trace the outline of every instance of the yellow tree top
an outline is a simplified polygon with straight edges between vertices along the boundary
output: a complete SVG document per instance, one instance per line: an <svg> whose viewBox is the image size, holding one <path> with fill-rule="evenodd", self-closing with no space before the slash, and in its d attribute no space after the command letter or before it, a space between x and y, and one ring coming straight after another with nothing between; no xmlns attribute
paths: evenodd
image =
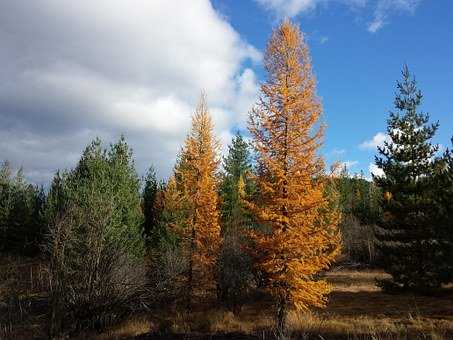
<svg viewBox="0 0 453 340"><path fill-rule="evenodd" d="M257 181L259 196L250 206L263 227L263 232L253 234L256 243L258 264L269 278L269 288L279 298L300 309L305 309L312 305L321 307L325 302L325 294L330 290L325 282L315 280L314 276L329 265L336 255L339 247L339 235L337 231L338 213L330 209L324 186L325 179L323 159L316 153L322 142L323 129L319 121L322 109L315 92L316 83L312 71L308 49L298 28L286 20L273 32L265 54L264 62L268 75L267 81L261 86L261 98L250 114L249 127L257 154Z"/></svg>

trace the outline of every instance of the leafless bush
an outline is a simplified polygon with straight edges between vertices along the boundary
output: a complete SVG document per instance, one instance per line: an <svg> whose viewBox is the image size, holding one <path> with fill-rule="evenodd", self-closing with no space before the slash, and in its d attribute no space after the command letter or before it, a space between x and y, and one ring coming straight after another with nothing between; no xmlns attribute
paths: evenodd
<svg viewBox="0 0 453 340"><path fill-rule="evenodd" d="M149 279L155 302L162 303L172 303L185 296L184 291L184 275L188 268L187 259L181 254L181 250L176 246L169 244L162 244L159 248L150 251L151 263L151 268L149 272Z"/></svg>
<svg viewBox="0 0 453 340"><path fill-rule="evenodd" d="M96 199L90 199L91 204L84 207L73 205L57 218L51 229L48 247L50 258L50 336L65 332L69 333L89 328L101 329L117 321L139 307L146 292L146 276L143 261L134 257L116 240L107 232L112 216L112 206L108 200Z"/></svg>
<svg viewBox="0 0 453 340"><path fill-rule="evenodd" d="M253 279L251 257L244 251L241 241L240 236L237 231L232 230L225 234L218 261L218 295L220 300L230 309L235 310L239 308L251 286L251 284Z"/></svg>
<svg viewBox="0 0 453 340"><path fill-rule="evenodd" d="M357 218L352 215L345 215L341 224L341 229L343 241L343 250L348 260L356 262L371 264L375 262L377 256L375 247L376 243L374 232L374 226L361 224Z"/></svg>
<svg viewBox="0 0 453 340"><path fill-rule="evenodd" d="M0 255L0 339L4 339L17 338L19 334L23 336L26 334L29 325L35 323L37 317L45 312L47 306L45 298L45 292L47 289L47 269L44 263L39 259L32 259L15 256L10 256ZM35 335L39 330L35 329Z"/></svg>

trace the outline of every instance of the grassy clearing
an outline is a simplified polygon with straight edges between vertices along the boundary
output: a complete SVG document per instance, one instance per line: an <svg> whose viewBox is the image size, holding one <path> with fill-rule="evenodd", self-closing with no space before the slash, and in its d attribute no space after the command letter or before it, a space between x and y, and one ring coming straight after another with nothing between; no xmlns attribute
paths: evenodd
<svg viewBox="0 0 453 340"><path fill-rule="evenodd" d="M342 339L444 339L453 338L453 298L451 293L439 296L417 296L410 294L391 295L383 293L375 284L375 280L385 278L387 274L377 270L356 270L337 268L327 274L327 280L332 283L333 288L327 308L305 313L290 313L288 323L290 338ZM207 334L217 334L218 338L237 336L246 336L257 339L270 339L274 337L273 330L272 306L270 301L246 304L238 314L223 310L201 310L190 315L173 312L164 317L164 327L154 329L154 333L142 337L146 339L169 339L173 336L189 334L195 339L205 338Z"/></svg>
<svg viewBox="0 0 453 340"><path fill-rule="evenodd" d="M338 267L326 274L327 280L332 283L333 288L327 308L313 311L309 313L291 313L288 320L289 338L295 339L453 339L453 295L451 290L447 290L445 294L437 296L418 296L410 294L391 295L382 293L375 283L376 278L384 278L385 274L378 270L363 270L343 268ZM193 313L187 313L170 306L153 309L149 314L134 316L101 334L93 332L81 334L78 339L174 339L271 339L275 337L272 327L274 321L271 301L258 291L256 296L235 314L222 308L212 308L213 301L206 301L195 308ZM29 261L3 257L0 266L0 339L21 339L46 338L46 298L43 293L45 282L45 271L43 265L36 261Z"/></svg>

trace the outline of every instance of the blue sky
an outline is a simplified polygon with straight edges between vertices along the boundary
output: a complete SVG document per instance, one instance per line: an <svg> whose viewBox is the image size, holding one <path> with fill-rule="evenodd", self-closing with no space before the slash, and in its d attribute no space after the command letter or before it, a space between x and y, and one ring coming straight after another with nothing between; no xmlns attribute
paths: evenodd
<svg viewBox="0 0 453 340"><path fill-rule="evenodd" d="M376 150L370 142L366 148L362 143L369 141L380 132L385 132L388 110L392 109L396 81L399 77L403 63L407 63L414 74L424 95L423 110L429 112L433 121L440 120L440 128L435 141L447 146L453 133L453 20L453 1L443 0L408 1L408 8L392 5L390 0L383 14L377 14L379 5L385 1L370 1L361 2L327 1L293 14L292 19L299 24L307 39L311 51L314 70L318 80L318 94L323 100L325 117L328 127L324 152L328 162L338 159L351 165L351 173L364 170L366 176ZM251 1L214 0L213 4L229 21L245 40L263 51L270 33L285 11L265 4L274 2L283 9L290 2L266 1L262 3ZM384 21L381 27L375 31L370 30L381 17ZM263 71L258 66L256 70L260 80L264 78ZM378 135L375 141L383 140Z"/></svg>
<svg viewBox="0 0 453 340"><path fill-rule="evenodd" d="M384 140L387 115L392 106L396 81L399 77L403 63L407 63L415 75L425 96L424 107L441 125L435 141L447 145L453 132L453 114L452 89L453 71L452 20L453 2L449 0L123 0L80 0L71 2L50 0L1 0L0 9L0 160L9 160L15 169L22 166L27 179L35 183L47 185L57 169L71 168L76 164L84 147L95 137L100 137L107 146L123 133L133 149L138 172L143 175L149 166L154 166L162 179L168 177L190 126L191 117L202 90L206 92L217 135L224 153L236 129L246 130L248 112L257 100L259 85L264 76L260 60L272 29L283 17L289 16L300 25L308 41L318 82L318 93L323 102L327 129L325 146L322 151L329 163L339 160L347 163L353 173L363 170L368 177L376 145Z"/></svg>

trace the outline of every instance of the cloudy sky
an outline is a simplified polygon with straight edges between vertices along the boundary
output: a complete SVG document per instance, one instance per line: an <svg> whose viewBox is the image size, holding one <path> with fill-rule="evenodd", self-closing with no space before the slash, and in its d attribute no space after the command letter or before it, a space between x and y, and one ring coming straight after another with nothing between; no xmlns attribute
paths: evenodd
<svg viewBox="0 0 453 340"><path fill-rule="evenodd" d="M190 123L190 117L201 91L206 91L219 138L225 147L235 130L244 130L248 112L256 99L260 81L264 79L261 60L266 41L273 27L282 17L290 17L302 26L312 52L314 68L319 82L318 92L323 101L328 129L323 151L328 161L341 160L354 172L370 169L376 145L385 140L385 120L393 100L394 84L405 61L415 73L426 98L424 108L442 125L437 139L446 146L453 131L453 105L451 99L453 74L451 38L453 27L451 16L453 5L449 0L215 0L92 0L1 0L0 5L0 159L9 159L14 167L22 166L29 180L41 184L48 182L55 170L74 166L86 144L97 135L108 144L124 133L134 150L138 170L141 174L153 163L161 178L168 175Z"/></svg>

